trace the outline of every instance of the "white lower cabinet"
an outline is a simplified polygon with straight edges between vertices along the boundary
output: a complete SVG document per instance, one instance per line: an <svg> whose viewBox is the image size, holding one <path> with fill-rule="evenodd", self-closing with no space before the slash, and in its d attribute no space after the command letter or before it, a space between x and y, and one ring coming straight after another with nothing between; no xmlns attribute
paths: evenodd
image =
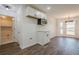
<svg viewBox="0 0 79 59"><path fill-rule="evenodd" d="M44 45L49 42L49 32L47 31L37 31L37 39L39 44Z"/></svg>

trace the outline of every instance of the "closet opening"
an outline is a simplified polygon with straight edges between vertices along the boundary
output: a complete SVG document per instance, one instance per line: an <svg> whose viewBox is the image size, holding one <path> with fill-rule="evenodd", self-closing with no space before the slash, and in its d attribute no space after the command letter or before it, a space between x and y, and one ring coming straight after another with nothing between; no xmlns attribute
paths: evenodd
<svg viewBox="0 0 79 59"><path fill-rule="evenodd" d="M1 15L0 18L0 34L1 38L0 42L1 40L0 45L5 45L6 44L15 42L14 36L13 33L14 35L13 28L13 24L14 20L12 19L15 19L11 16L7 16Z"/></svg>

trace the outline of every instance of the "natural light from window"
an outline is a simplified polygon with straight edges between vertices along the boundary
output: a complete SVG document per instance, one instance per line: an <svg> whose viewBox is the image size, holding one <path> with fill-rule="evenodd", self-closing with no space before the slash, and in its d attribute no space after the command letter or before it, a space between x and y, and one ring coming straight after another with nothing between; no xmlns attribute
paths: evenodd
<svg viewBox="0 0 79 59"><path fill-rule="evenodd" d="M75 21L71 20L73 21L68 21L64 22L66 23L66 35L75 35Z"/></svg>

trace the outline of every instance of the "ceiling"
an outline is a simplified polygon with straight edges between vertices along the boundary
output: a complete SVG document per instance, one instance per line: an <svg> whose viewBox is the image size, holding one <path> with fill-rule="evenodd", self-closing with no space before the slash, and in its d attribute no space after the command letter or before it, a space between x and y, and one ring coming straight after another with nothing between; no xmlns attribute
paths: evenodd
<svg viewBox="0 0 79 59"><path fill-rule="evenodd" d="M46 14L55 18L61 18L68 17L72 17L79 16L79 4L32 4L29 6L31 6L40 10L46 13ZM14 11L18 10L17 7L20 5L12 5L10 3L9 7L10 5L12 9L10 9ZM3 6L2 8L0 4L0 9L4 10L5 8ZM50 10L47 9L47 7L50 7ZM23 4L19 4L21 5ZM10 11L10 10L9 9L9 11ZM15 7L16 7L16 8L15 8Z"/></svg>
<svg viewBox="0 0 79 59"><path fill-rule="evenodd" d="M51 16L57 18L70 17L74 17L79 15L79 5L77 4L32 4L34 5L30 5L32 6L39 9L40 10L41 10ZM48 7L52 8L49 10L47 10L47 6Z"/></svg>
<svg viewBox="0 0 79 59"><path fill-rule="evenodd" d="M17 8L21 6L23 4L0 4L0 10L3 10L9 12L11 11L16 13L18 10Z"/></svg>

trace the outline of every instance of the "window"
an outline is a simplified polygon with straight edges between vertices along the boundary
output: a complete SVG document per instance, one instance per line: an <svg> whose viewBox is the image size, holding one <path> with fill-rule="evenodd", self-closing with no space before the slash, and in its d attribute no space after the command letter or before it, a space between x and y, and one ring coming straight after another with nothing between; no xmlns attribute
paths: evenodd
<svg viewBox="0 0 79 59"><path fill-rule="evenodd" d="M66 34L69 35L75 35L75 21L71 20L72 21L68 21L64 22L66 23Z"/></svg>

